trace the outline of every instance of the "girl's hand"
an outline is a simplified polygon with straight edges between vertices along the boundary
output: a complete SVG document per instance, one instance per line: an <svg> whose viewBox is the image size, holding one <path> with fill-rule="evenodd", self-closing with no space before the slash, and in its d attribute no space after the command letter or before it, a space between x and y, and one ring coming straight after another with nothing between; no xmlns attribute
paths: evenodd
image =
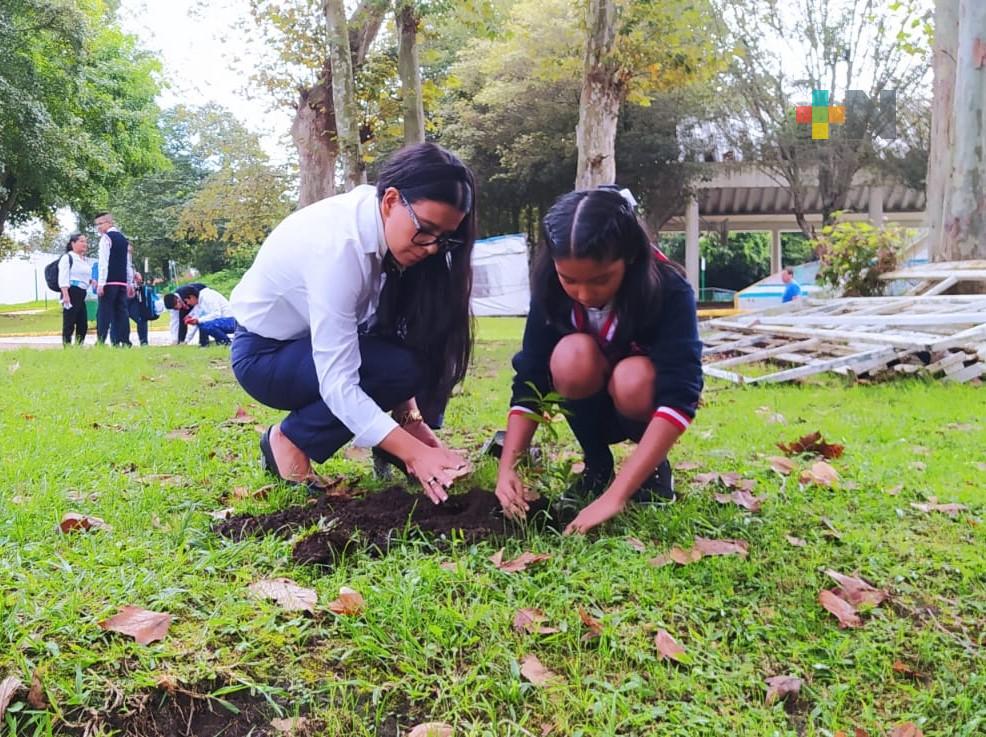
<svg viewBox="0 0 986 737"><path fill-rule="evenodd" d="M438 448L443 448L442 444L431 428L424 421L417 421L404 426L404 430L416 438L429 447Z"/></svg>
<svg viewBox="0 0 986 737"><path fill-rule="evenodd" d="M513 468L508 468L501 471L498 476L495 493L506 515L514 519L524 519L529 509L525 496L525 490L521 479Z"/></svg>
<svg viewBox="0 0 986 737"><path fill-rule="evenodd" d="M625 503L616 502L605 493L581 510L574 520L565 528L564 535L579 534L584 534L593 528L611 519L623 511Z"/></svg>
<svg viewBox="0 0 986 737"><path fill-rule="evenodd" d="M408 471L419 480L426 495L433 503L438 504L447 500L448 496L447 491L451 486L455 479L469 472L470 467L467 461L456 453L443 448L435 448L428 446L423 446L420 453L406 462Z"/></svg>

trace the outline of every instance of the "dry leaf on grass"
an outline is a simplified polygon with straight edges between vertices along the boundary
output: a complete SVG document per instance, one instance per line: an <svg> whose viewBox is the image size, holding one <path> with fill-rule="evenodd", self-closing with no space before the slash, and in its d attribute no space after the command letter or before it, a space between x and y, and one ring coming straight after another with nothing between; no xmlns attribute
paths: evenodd
<svg viewBox="0 0 986 737"><path fill-rule="evenodd" d="M696 470L700 467L699 463L692 461L683 461L675 464L675 470L688 471Z"/></svg>
<svg viewBox="0 0 986 737"><path fill-rule="evenodd" d="M235 515L236 511L230 507L212 511L208 514L214 519L220 521L226 520Z"/></svg>
<svg viewBox="0 0 986 737"><path fill-rule="evenodd" d="M810 468L801 472L799 479L802 484L813 484L824 486L833 487L839 480L839 475L836 469L824 461L817 461Z"/></svg>
<svg viewBox="0 0 986 737"><path fill-rule="evenodd" d="M803 539L789 535L785 537L786 541L791 545L797 547L805 547L808 543Z"/></svg>
<svg viewBox="0 0 986 737"><path fill-rule="evenodd" d="M786 424L786 420L782 414L774 412L770 407L762 406L756 410L756 414L764 418L768 424Z"/></svg>
<svg viewBox="0 0 986 737"><path fill-rule="evenodd" d="M722 473L714 472L695 474L693 480L698 484L703 486L715 483L719 483L727 488L748 491L752 491L756 483L755 479L743 479L740 474L733 472Z"/></svg>
<svg viewBox="0 0 986 737"><path fill-rule="evenodd" d="M555 730L556 726L554 723L546 722L541 724L541 737L547 737Z"/></svg>
<svg viewBox="0 0 986 737"><path fill-rule="evenodd" d="M820 432L817 431L802 437L795 441L788 443L779 442L776 446L788 455L812 454L828 459L840 458L844 451L844 446L839 444L831 444L824 441Z"/></svg>
<svg viewBox="0 0 986 737"><path fill-rule="evenodd" d="M530 634L550 634L559 632L559 628L544 626L541 624L547 620L547 618L543 611L535 608L526 608L518 610L513 621L513 627L516 632L526 632Z"/></svg>
<svg viewBox="0 0 986 737"><path fill-rule="evenodd" d="M669 564L673 562L671 556L668 554L662 554L653 558L648 561L649 565L656 567L662 567Z"/></svg>
<svg viewBox="0 0 986 737"><path fill-rule="evenodd" d="M911 507L925 513L940 512L952 517L956 517L959 513L968 509L965 505L954 503L941 504L933 503L915 503L911 502Z"/></svg>
<svg viewBox="0 0 986 737"><path fill-rule="evenodd" d="M32 680L27 699L32 708L39 710L44 710L48 708L49 704L44 691L43 685L36 669L32 675Z"/></svg>
<svg viewBox="0 0 986 737"><path fill-rule="evenodd" d="M903 488L903 484L898 484L893 487L886 490L887 495L895 496L899 495Z"/></svg>
<svg viewBox="0 0 986 737"><path fill-rule="evenodd" d="M550 559L551 556L547 554L536 554L526 551L516 558L509 561L503 561L504 548L489 558L495 567L507 573L513 573L525 571L530 566Z"/></svg>
<svg viewBox="0 0 986 737"><path fill-rule="evenodd" d="M901 660L895 660L892 666L893 671L899 674L918 680L922 679L923 675L909 666Z"/></svg>
<svg viewBox="0 0 986 737"><path fill-rule="evenodd" d="M912 469L919 472L924 472L927 468L927 463L916 461L909 464Z"/></svg>
<svg viewBox="0 0 986 737"><path fill-rule="evenodd" d="M418 725L408 732L407 737L451 737L454 728L449 724L442 722L426 722Z"/></svg>
<svg viewBox="0 0 986 737"><path fill-rule="evenodd" d="M876 606L889 598L889 592L877 589L867 582L857 577L844 575L828 568L825 573L839 584L839 588L832 592L854 606L858 606L864 603Z"/></svg>
<svg viewBox="0 0 986 737"><path fill-rule="evenodd" d="M750 492L742 490L737 490L727 494L715 494L716 501L722 504L727 504L731 503L753 512L759 512L763 502L768 498L765 496L753 496Z"/></svg>
<svg viewBox="0 0 986 737"><path fill-rule="evenodd" d="M695 542L694 549L698 551L704 556L715 556L738 555L742 557L746 557L748 553L748 542L741 540L723 540L709 539L701 537L696 537Z"/></svg>
<svg viewBox="0 0 986 737"><path fill-rule="evenodd" d="M145 645L165 637L172 619L170 614L152 611L129 605L121 606L118 613L112 617L99 623L102 629L112 631L131 636L140 644Z"/></svg>
<svg viewBox="0 0 986 737"><path fill-rule="evenodd" d="M701 559L702 555L700 551L694 548L687 550L677 546L671 549L669 555L672 561L679 565L687 565Z"/></svg>
<svg viewBox="0 0 986 737"><path fill-rule="evenodd" d="M559 678L557 674L546 668L535 655L526 655L522 661L520 671L522 676L536 686L542 686L546 685L553 680Z"/></svg>
<svg viewBox="0 0 986 737"><path fill-rule="evenodd" d="M646 545L642 541L637 538L633 537L627 537L625 539L628 545L635 550L642 553L646 551Z"/></svg>
<svg viewBox="0 0 986 737"><path fill-rule="evenodd" d="M365 609L365 601L362 595L358 592L348 587L341 587L339 597L328 604L328 608L334 613L339 615L356 616L362 613Z"/></svg>
<svg viewBox="0 0 986 737"><path fill-rule="evenodd" d="M238 406L233 418L227 420L227 424L251 424L255 422L255 420L242 406Z"/></svg>
<svg viewBox="0 0 986 737"><path fill-rule="evenodd" d="M445 561L439 564L439 566L441 569L451 572L456 572L458 569L458 564L453 561Z"/></svg>
<svg viewBox="0 0 986 737"><path fill-rule="evenodd" d="M276 732L290 734L306 734L310 726L309 720L303 717L294 717L282 719L273 719L270 724Z"/></svg>
<svg viewBox="0 0 986 737"><path fill-rule="evenodd" d="M907 722L897 726L889 733L888 737L923 737L923 733L919 727L912 722Z"/></svg>
<svg viewBox="0 0 986 737"><path fill-rule="evenodd" d="M784 698L790 694L798 694L802 685L802 679L792 676L781 675L772 677L765 679L768 686L766 698L766 705L772 705L776 700Z"/></svg>
<svg viewBox="0 0 986 737"><path fill-rule="evenodd" d="M824 590L819 593L818 600L821 605L838 619L840 628L857 628L862 627L863 623L857 613L856 608L830 590Z"/></svg>
<svg viewBox="0 0 986 737"><path fill-rule="evenodd" d="M582 607L578 607L577 611L583 624L589 631L584 636L585 640L602 636L602 625L600 621L593 617Z"/></svg>
<svg viewBox="0 0 986 737"><path fill-rule="evenodd" d="M241 486L234 487L230 493L229 497L236 500L253 499L264 499L268 496L269 492L275 488L274 484L269 484L252 491L249 487Z"/></svg>
<svg viewBox="0 0 986 737"><path fill-rule="evenodd" d="M195 439L197 428L195 427L191 427L189 428L178 428L167 433L166 438L176 440L190 441Z"/></svg>
<svg viewBox="0 0 986 737"><path fill-rule="evenodd" d="M671 659L680 662L684 662L682 657L685 653L685 648L678 644L672 636L665 629L659 629L654 639L655 645L660 655L661 659Z"/></svg>
<svg viewBox="0 0 986 737"><path fill-rule="evenodd" d="M782 475L788 475L794 471L795 467L795 463L788 458L776 456L770 456L768 460L772 469Z"/></svg>
<svg viewBox="0 0 986 737"><path fill-rule="evenodd" d="M295 582L287 578L276 578L274 579L263 579L251 584L248 589L254 597L272 599L286 611L301 611L314 612L317 596L314 590L301 587Z"/></svg>
<svg viewBox="0 0 986 737"><path fill-rule="evenodd" d="M0 720L2 720L6 710L16 693L23 688L23 684L20 679L14 676L10 676L0 681Z"/></svg>
<svg viewBox="0 0 986 737"><path fill-rule="evenodd" d="M109 530L112 528L100 518L71 512L65 514L59 524L59 529L64 533L75 531L104 530Z"/></svg>

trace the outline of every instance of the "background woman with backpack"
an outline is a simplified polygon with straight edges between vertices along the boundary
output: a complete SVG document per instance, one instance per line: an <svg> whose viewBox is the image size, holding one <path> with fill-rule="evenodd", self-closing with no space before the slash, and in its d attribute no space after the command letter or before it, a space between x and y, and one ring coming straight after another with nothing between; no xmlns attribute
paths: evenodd
<svg viewBox="0 0 986 737"><path fill-rule="evenodd" d="M88 325L85 300L91 281L91 262L86 257L87 237L80 233L73 233L69 238L65 254L58 260L58 286L61 293L61 300L63 307L63 343L67 345L72 341L73 331L77 343L82 344L86 336Z"/></svg>

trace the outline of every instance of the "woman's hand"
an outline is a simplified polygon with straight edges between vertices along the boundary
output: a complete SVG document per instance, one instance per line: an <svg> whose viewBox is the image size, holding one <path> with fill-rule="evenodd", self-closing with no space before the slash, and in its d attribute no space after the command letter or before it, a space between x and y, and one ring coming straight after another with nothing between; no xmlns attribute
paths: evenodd
<svg viewBox="0 0 986 737"><path fill-rule="evenodd" d="M431 428L423 421L417 421L403 426L405 430L414 437L429 447L438 448L443 448L442 444Z"/></svg>
<svg viewBox="0 0 986 737"><path fill-rule="evenodd" d="M495 493L506 515L514 519L525 519L529 507L525 495L525 488L519 476L513 468L505 468L499 472Z"/></svg>
<svg viewBox="0 0 986 737"><path fill-rule="evenodd" d="M614 501L612 495L605 493L582 509L576 517L565 529L564 535L579 534L584 534L593 528L607 521L621 513L625 506L625 502Z"/></svg>
<svg viewBox="0 0 986 737"><path fill-rule="evenodd" d="M432 502L436 504L446 501L448 497L447 491L451 486L455 479L468 473L470 469L469 463L458 454L446 449L423 445L418 453L406 461L408 471L419 480L426 495Z"/></svg>

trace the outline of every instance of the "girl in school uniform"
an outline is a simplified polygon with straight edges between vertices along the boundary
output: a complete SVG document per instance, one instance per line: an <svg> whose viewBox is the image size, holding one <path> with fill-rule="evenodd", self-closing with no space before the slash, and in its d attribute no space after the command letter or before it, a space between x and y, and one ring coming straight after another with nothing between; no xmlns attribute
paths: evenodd
<svg viewBox="0 0 986 737"><path fill-rule="evenodd" d="M476 233L474 177L458 158L435 144L423 143L400 150L384 165L376 186L361 185L347 193L322 200L291 214L271 232L230 299L238 326L231 351L233 372L247 393L266 406L289 411L287 417L267 430L260 442L263 461L269 472L289 481L304 483L312 474L311 461L324 462L351 439L358 446L379 448L419 480L427 497L438 504L455 478L468 471L465 459L442 446L431 427L437 427L452 387L464 378L472 346L469 300L472 276L470 260Z"/></svg>
<svg viewBox="0 0 986 737"><path fill-rule="evenodd" d="M91 274L92 264L86 257L87 237L80 233L73 233L69 238L65 253L58 262L58 285L61 291L61 300L63 307L63 344L70 345L74 331L76 344L83 344L87 333L88 325L86 306L86 297L92 281Z"/></svg>
<svg viewBox="0 0 986 737"><path fill-rule="evenodd" d="M609 186L575 192L560 197L545 216L543 228L544 244L537 255L532 278L533 294L521 350L513 359L515 372L508 426L500 461L496 493L508 515L523 516L527 510L523 484L514 466L528 448L538 425L533 414L541 410L535 397L553 390L565 397L566 418L585 455L585 471L565 497L584 506L565 531L583 533L620 513L630 503L666 503L675 499L668 453L694 417L703 384L695 296L679 269L654 247L636 216L631 194ZM614 478L614 460L609 445L628 439L638 444Z"/></svg>

